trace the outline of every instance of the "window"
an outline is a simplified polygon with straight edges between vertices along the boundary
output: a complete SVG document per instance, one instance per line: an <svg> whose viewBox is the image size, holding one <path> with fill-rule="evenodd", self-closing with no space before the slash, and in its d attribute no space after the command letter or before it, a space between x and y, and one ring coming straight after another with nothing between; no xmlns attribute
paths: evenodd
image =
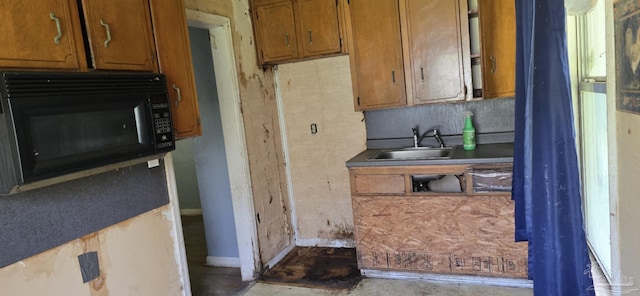
<svg viewBox="0 0 640 296"><path fill-rule="evenodd" d="M597 6L586 15L577 17L577 36L578 74L580 82L578 86L577 115L580 124L577 129L580 149L583 204L586 236L591 250L607 277L611 276L611 226L610 222L608 140L608 122L607 113L608 105L606 91L606 49L605 26L605 0L599 0Z"/></svg>

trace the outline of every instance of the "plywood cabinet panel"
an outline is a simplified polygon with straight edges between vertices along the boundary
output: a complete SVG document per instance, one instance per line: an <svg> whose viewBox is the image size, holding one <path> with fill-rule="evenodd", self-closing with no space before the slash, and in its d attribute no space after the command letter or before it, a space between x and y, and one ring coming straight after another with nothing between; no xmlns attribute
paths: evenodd
<svg viewBox="0 0 640 296"><path fill-rule="evenodd" d="M198 136L202 134L191 52L184 5L182 0L150 0L151 13L154 24L153 28L157 47L160 71L166 75L167 85L172 104L172 112L174 123L174 127L177 139Z"/></svg>
<svg viewBox="0 0 640 296"><path fill-rule="evenodd" d="M373 174L364 174L360 175L353 175L354 191L357 194L390 194L399 193L403 194L406 193L405 187L405 179L404 175L395 175Z"/></svg>
<svg viewBox="0 0 640 296"><path fill-rule="evenodd" d="M3 47L0 51L0 68L41 68L64 69L81 69L86 67L77 3L72 0L52 1L30 0L11 0L0 2L0 18L2 22L0 29L0 43Z"/></svg>
<svg viewBox="0 0 640 296"><path fill-rule="evenodd" d="M149 4L147 0L112 0L108 1L98 0L82 0L85 19L93 63L96 69L111 70L126 70L153 71L157 70L155 46L154 45L150 17Z"/></svg>
<svg viewBox="0 0 640 296"><path fill-rule="evenodd" d="M506 0L479 0L479 13L481 29L483 77L483 96L486 98L509 97L515 95L515 52L516 46L515 37L516 33L515 16L515 5L514 1Z"/></svg>
<svg viewBox="0 0 640 296"><path fill-rule="evenodd" d="M413 91L413 101L417 104L438 101L465 100L467 96L467 85L471 85L468 34L466 0L407 0L406 5L408 40L409 45L407 58L408 70L407 77L412 78L408 83Z"/></svg>
<svg viewBox="0 0 640 296"><path fill-rule="evenodd" d="M355 105L355 110L364 110L406 105L405 81L400 26L400 15L398 1L388 0L360 1L351 1L351 19L353 47L351 52L353 81L355 85L354 89Z"/></svg>
<svg viewBox="0 0 640 296"><path fill-rule="evenodd" d="M501 181L501 177L510 175L510 163L503 164L475 165L391 166L350 168L355 237L359 268L364 269L429 273L460 274L512 278L528 278L526 242L515 243L513 239L514 227L514 205L508 192L488 192L484 190L476 191L472 185L473 175L483 174L487 178L483 182L492 184ZM424 192L412 190L411 177L428 175L441 176L451 174L471 176L461 178L467 183L462 193L446 193L431 191ZM486 171L501 172L500 176L486 175Z"/></svg>

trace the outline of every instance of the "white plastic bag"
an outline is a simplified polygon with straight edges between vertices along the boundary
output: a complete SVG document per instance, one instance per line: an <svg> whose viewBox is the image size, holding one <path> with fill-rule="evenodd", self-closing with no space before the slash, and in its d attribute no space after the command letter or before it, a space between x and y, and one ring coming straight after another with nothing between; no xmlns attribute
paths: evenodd
<svg viewBox="0 0 640 296"><path fill-rule="evenodd" d="M598 0L565 0L564 4L567 11L567 14L572 15L583 15L591 11L596 5Z"/></svg>

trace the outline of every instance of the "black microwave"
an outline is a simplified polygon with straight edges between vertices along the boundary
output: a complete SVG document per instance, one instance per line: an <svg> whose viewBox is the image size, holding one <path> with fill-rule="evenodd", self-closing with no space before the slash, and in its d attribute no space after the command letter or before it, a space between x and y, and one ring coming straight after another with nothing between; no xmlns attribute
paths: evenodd
<svg viewBox="0 0 640 296"><path fill-rule="evenodd" d="M134 159L163 153L175 149L170 107L165 78L162 74L146 73L120 73L0 72L0 194L9 193L12 188L20 185Z"/></svg>

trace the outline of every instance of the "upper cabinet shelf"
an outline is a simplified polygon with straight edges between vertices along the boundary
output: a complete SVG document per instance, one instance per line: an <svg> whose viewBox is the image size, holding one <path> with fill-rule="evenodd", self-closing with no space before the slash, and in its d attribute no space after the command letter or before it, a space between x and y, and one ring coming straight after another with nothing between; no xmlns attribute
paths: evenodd
<svg viewBox="0 0 640 296"><path fill-rule="evenodd" d="M342 15L341 0L252 0L253 22L258 56L258 60L261 65L287 62L326 55L342 53L346 51L342 41L344 25Z"/></svg>

